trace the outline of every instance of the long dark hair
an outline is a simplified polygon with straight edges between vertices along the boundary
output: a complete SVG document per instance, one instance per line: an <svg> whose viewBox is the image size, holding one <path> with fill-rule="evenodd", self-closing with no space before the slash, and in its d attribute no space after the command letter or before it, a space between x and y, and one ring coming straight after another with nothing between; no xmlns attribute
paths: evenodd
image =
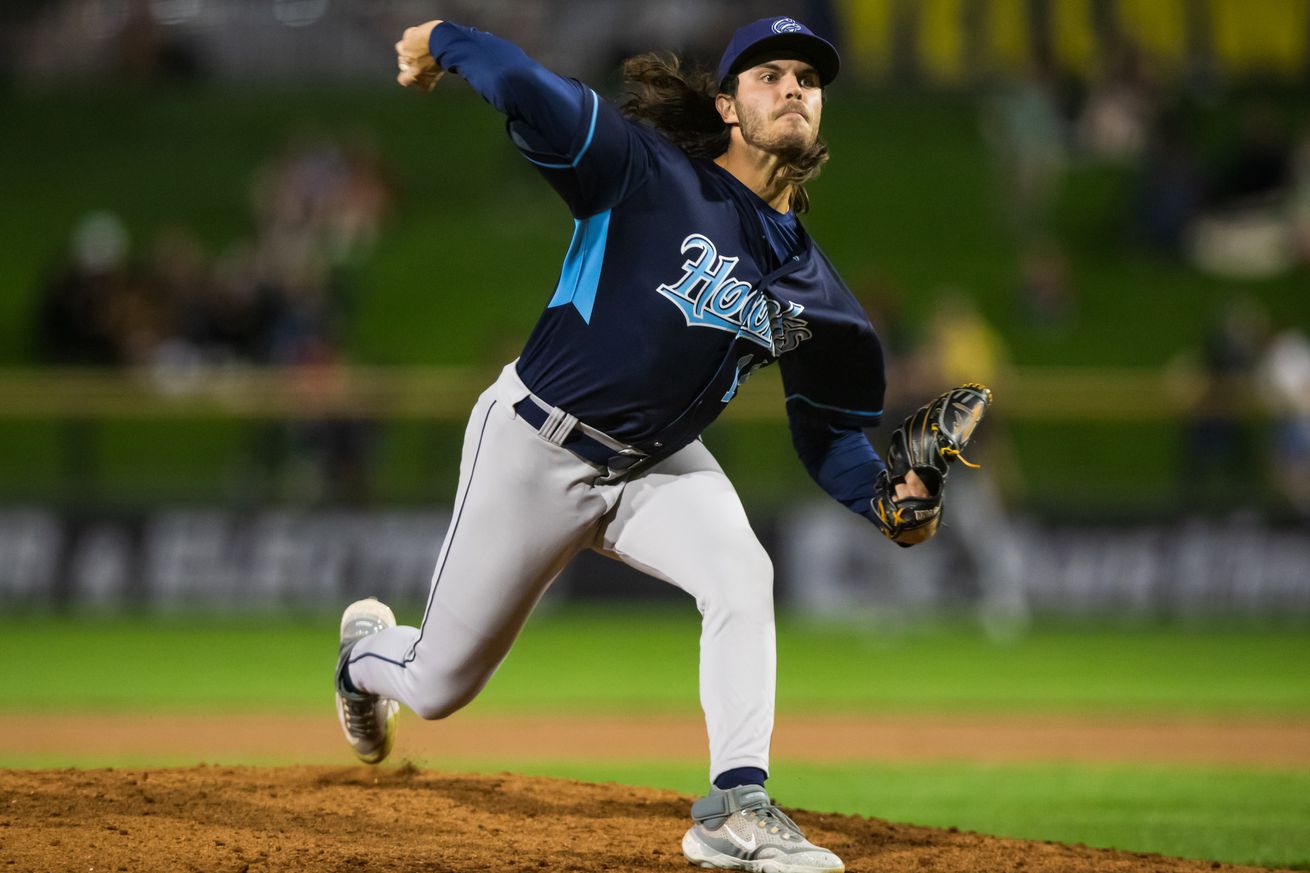
<svg viewBox="0 0 1310 873"><path fill-rule="evenodd" d="M730 140L730 127L722 121L715 104L717 94L736 95L737 76L730 76L720 84L710 72L685 66L677 54L650 52L629 58L623 63L622 74L628 92L620 107L625 116L647 123L691 157L711 160L726 152ZM828 147L819 139L809 150L778 167L772 182L791 186L791 208L799 214L808 211L810 200L804 185L815 178L829 158Z"/></svg>

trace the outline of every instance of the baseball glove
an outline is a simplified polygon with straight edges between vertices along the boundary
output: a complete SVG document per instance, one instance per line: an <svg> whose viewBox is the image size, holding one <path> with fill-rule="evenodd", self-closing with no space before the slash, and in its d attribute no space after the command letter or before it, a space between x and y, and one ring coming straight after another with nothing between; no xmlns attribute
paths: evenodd
<svg viewBox="0 0 1310 873"><path fill-rule="evenodd" d="M876 480L872 507L874 518L884 535L904 548L924 541L934 535L940 522L944 484L951 465L957 460L970 467L975 467L960 454L968 444L992 400L992 392L982 384L968 383L940 395L907 418L893 434L887 460L888 467ZM929 497L896 497L896 487L912 469L922 479Z"/></svg>

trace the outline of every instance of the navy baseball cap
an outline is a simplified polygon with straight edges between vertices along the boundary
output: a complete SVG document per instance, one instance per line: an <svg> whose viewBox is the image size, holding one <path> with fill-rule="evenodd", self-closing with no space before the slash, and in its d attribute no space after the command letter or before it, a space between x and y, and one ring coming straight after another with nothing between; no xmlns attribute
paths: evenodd
<svg viewBox="0 0 1310 873"><path fill-rule="evenodd" d="M744 62L768 54L776 58L794 53L794 57L810 63L818 73L822 84L826 86L836 78L840 65L839 53L832 44L813 33L809 28L792 18L779 16L761 19L743 26L734 33L719 63L718 74L720 82L744 67Z"/></svg>

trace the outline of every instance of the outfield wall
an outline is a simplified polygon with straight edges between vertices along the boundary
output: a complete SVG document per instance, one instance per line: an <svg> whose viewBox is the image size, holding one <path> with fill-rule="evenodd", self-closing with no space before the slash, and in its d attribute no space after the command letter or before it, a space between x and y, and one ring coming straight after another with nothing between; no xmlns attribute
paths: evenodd
<svg viewBox="0 0 1310 873"><path fill-rule="evenodd" d="M780 516L753 512L754 524L775 560L779 602L821 616L877 615L891 619L923 617L945 611L976 612L990 629L1002 634L1022 628L1033 613L1157 618L1204 615L1304 619L1310 616L1310 540L1301 529L1269 526L1254 519L1188 520L1142 526L1051 524L1028 518L1006 519L980 490L956 487L942 534L930 545L903 552L885 541L862 519L826 502L808 503ZM396 603L422 603L449 517L442 512L265 510L251 513L214 509L177 508L118 515L62 515L46 508L0 509L0 604L11 610L148 608L161 611L195 609L235 611L330 608L353 596L374 595ZM611 561L586 554L567 569L550 594L552 600L678 599L680 592Z"/></svg>

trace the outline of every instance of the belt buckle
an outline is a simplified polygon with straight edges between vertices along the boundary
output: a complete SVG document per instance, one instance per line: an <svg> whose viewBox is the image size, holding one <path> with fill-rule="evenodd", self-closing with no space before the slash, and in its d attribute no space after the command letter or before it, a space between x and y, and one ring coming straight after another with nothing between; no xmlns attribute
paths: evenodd
<svg viewBox="0 0 1310 873"><path fill-rule="evenodd" d="M595 480L594 485L610 484L622 478L642 461L650 456L646 453L633 447L625 447L614 454L607 462L607 473Z"/></svg>
<svg viewBox="0 0 1310 873"><path fill-rule="evenodd" d="M625 471L629 469L638 462L648 457L647 453L638 449L630 447L625 447L617 452L614 456L609 459L607 466L612 470Z"/></svg>

